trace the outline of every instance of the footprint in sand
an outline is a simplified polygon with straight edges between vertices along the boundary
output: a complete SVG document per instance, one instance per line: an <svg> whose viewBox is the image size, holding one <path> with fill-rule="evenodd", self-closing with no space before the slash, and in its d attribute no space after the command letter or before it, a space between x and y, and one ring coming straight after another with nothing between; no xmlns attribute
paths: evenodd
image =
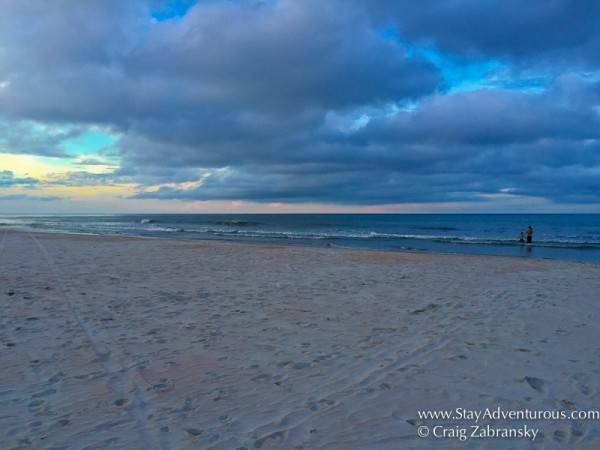
<svg viewBox="0 0 600 450"><path fill-rule="evenodd" d="M63 372L59 372L55 374L55 375L48 379L48 383L51 384L52 384L56 383L64 378L65 378L65 374Z"/></svg>
<svg viewBox="0 0 600 450"><path fill-rule="evenodd" d="M403 420L405 416L406 412L404 410L400 410L392 413L392 417L393 417L398 420ZM409 424L413 426L421 425L425 422L419 419L406 419L405 421Z"/></svg>
<svg viewBox="0 0 600 450"><path fill-rule="evenodd" d="M199 436L203 434L204 432L204 430L202 430L194 428L187 428L186 431L189 434L193 436Z"/></svg>
<svg viewBox="0 0 600 450"><path fill-rule="evenodd" d="M281 375L265 374L261 374L252 378L251 377L251 381L258 382L270 383L270 382L274 383L281 380L283 378Z"/></svg>
<svg viewBox="0 0 600 450"><path fill-rule="evenodd" d="M295 369L303 369L311 366L311 364L310 363L302 362L298 362L300 363L295 363L292 367Z"/></svg>
<svg viewBox="0 0 600 450"><path fill-rule="evenodd" d="M33 398L47 397L48 396L53 395L57 392L56 389L50 388L46 389L46 390L33 394L32 397Z"/></svg>
<svg viewBox="0 0 600 450"><path fill-rule="evenodd" d="M313 360L314 363L317 363L330 360L339 358L339 357L343 356L343 353L339 352L333 352L335 353L326 354L319 356L314 359Z"/></svg>
<svg viewBox="0 0 600 450"><path fill-rule="evenodd" d="M534 351L530 349L526 348L517 348L512 351L526 353L530 354L535 352Z"/></svg>
<svg viewBox="0 0 600 450"><path fill-rule="evenodd" d="M538 378L532 377L525 377L525 381L535 390L540 393L543 393L545 389L545 382L542 380Z"/></svg>
<svg viewBox="0 0 600 450"><path fill-rule="evenodd" d="M162 378L159 383L156 383L146 389L148 391L155 391L162 392L162 393L171 391L175 386L174 380L170 379Z"/></svg>
<svg viewBox="0 0 600 450"><path fill-rule="evenodd" d="M595 389L584 382L588 380L588 375L584 373L576 373L573 378L576 380L574 385L580 392L588 397L593 395L598 391Z"/></svg>
<svg viewBox="0 0 600 450"><path fill-rule="evenodd" d="M574 443L578 441L585 433L585 425L581 422L576 421L572 421L570 430L566 431L558 430L554 432L554 441L562 443Z"/></svg>
<svg viewBox="0 0 600 450"><path fill-rule="evenodd" d="M427 312L428 311L434 310L438 308L440 306L439 305L431 303L426 306L426 307L418 309L416 309L410 312L411 315L415 315Z"/></svg>
<svg viewBox="0 0 600 450"><path fill-rule="evenodd" d="M286 441L288 437L288 433L286 432L277 431L263 438L259 439L254 443L254 447L259 449L263 447L265 444L275 442L281 442Z"/></svg>
<svg viewBox="0 0 600 450"><path fill-rule="evenodd" d="M310 402L305 405L312 411L318 411L326 409L336 404L336 402L332 400L328 399L321 399L321 400L314 402Z"/></svg>
<svg viewBox="0 0 600 450"><path fill-rule="evenodd" d="M538 392L542 394L544 394L546 390L545 383L543 380L538 378L526 376L526 377L516 380L517 383L526 383L532 388Z"/></svg>
<svg viewBox="0 0 600 450"><path fill-rule="evenodd" d="M128 400L124 398L122 398L115 400L113 403L114 405L119 407L123 406L128 403Z"/></svg>
<svg viewBox="0 0 600 450"><path fill-rule="evenodd" d="M34 400L29 403L28 406L29 411L33 413L40 413L44 411L48 403L44 400L38 399L39 400Z"/></svg>
<svg viewBox="0 0 600 450"><path fill-rule="evenodd" d="M577 409L576 405L572 402L565 399L564 399L559 402L561 406L571 411L573 411L577 410Z"/></svg>

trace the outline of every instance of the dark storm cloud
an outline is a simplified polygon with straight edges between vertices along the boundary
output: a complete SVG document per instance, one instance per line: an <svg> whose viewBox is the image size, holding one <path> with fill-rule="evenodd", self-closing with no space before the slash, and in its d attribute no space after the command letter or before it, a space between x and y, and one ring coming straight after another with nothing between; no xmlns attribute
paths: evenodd
<svg viewBox="0 0 600 450"><path fill-rule="evenodd" d="M41 129L31 122L23 122L11 120L7 120L3 121L0 115L0 152L6 152L16 154L28 154L44 156L69 158L70 156L60 149L60 145L63 140L78 136L78 132L74 130L69 131L57 129L49 129L45 127Z"/></svg>
<svg viewBox="0 0 600 450"><path fill-rule="evenodd" d="M32 119L54 122L67 121L78 122L110 120L112 113L116 112L119 100L123 100L123 78L118 68L119 62L136 37L129 32L137 29L135 11L140 11L138 1L122 2L114 0L82 2L69 0L59 0L55 2L7 0L2 3L0 18L0 82L7 82L8 86L0 91L1 106L0 111L11 117Z"/></svg>
<svg viewBox="0 0 600 450"><path fill-rule="evenodd" d="M284 141L279 148L275 142L268 147L272 154L263 153L264 148L253 152L244 142L232 147L239 151L246 148L249 159L240 154L235 157L239 163L234 170L209 176L199 188L191 190L168 188L153 192L140 194L139 198L237 199L267 201L330 201L362 204L412 201L457 201L461 199L477 200L479 194L493 194L509 188L513 194L546 197L561 201L594 201L595 172L600 165L600 128L595 108L598 103L595 86L569 76L559 80L543 94L493 90L432 97L413 110L373 120L361 130L349 136L342 133L312 134L310 140ZM252 163L251 156L260 155L261 166ZM174 173L178 162L172 161ZM289 148L298 148L295 154Z"/></svg>
<svg viewBox="0 0 600 450"><path fill-rule="evenodd" d="M41 2L8 2L8 9L13 15L4 16L2 38L10 44L1 66L11 84L2 93L4 111L8 114L54 120L114 122L143 129L149 119L173 121L190 116L194 124L208 116L223 114L226 121L243 113L305 115L312 109L319 111L376 102L387 102L405 98L417 98L432 91L439 81L433 66L422 58L407 58L404 49L391 42L382 42L357 11L334 4L323 8L321 2L288 2L282 7L255 9L224 2L200 3L179 21L151 24L131 13L144 10L130 6L140 2L90 2L62 1L63 10ZM32 20L38 7L35 27L19 28L28 20Z"/></svg>
<svg viewBox="0 0 600 450"><path fill-rule="evenodd" d="M212 100L220 104L258 111L296 114L308 108L335 109L356 106L366 103L394 101L406 98L417 98L432 91L439 80L431 64L421 58L407 58L405 49L396 43L382 41L376 30L372 29L360 10L353 8L351 3L308 0L303 2L282 2L278 5L256 9L220 2L192 9L182 21L175 24L169 23L154 27L142 52L133 61L135 69L193 82L196 88L194 93L203 101Z"/></svg>
<svg viewBox="0 0 600 450"><path fill-rule="evenodd" d="M113 165L111 163L94 158L87 158L78 162L78 165L83 166L107 165L109 166Z"/></svg>
<svg viewBox="0 0 600 450"><path fill-rule="evenodd" d="M599 203L597 175L600 170L600 42L596 28L600 18L600 4L584 1L480 2L475 0L410 2L349 0L199 2L176 13L157 13L153 16L171 19L157 22L151 15L165 3L158 1L8 1L4 2L0 22L0 130L7 132L0 144L21 153L60 156L56 146L60 134L11 133L12 125L37 121L43 123L100 124L119 134L121 165L113 177L92 177L95 184L115 182L124 178L141 184L136 198L246 200L264 202L327 202L354 204L480 200L497 193L543 197L556 202ZM446 57L475 66L493 61L494 69L466 81L472 85L468 90L452 89L444 63ZM177 183L197 183L192 187L175 187ZM79 178L72 174L69 183L76 184ZM427 56L434 49L437 59Z"/></svg>
<svg viewBox="0 0 600 450"><path fill-rule="evenodd" d="M369 140L390 145L397 143L436 143L441 158L449 147L459 145L472 147L473 152L483 151L490 146L500 148L505 145L534 144L542 140L558 140L577 143L600 138L600 122L597 107L600 103L597 86L572 77L557 80L545 93L519 92L504 90L483 90L436 96L423 101L417 109L388 118L372 121L364 132ZM449 158L456 156L448 153Z"/></svg>
<svg viewBox="0 0 600 450"><path fill-rule="evenodd" d="M561 64L574 64L597 70L600 59L600 35L597 31L597 25L600 21L600 6L597 2L585 0L531 0L527 1L513 0L470 0L450 1L424 0L417 2L400 2L392 0L369 2L371 12L376 21L396 26L400 34L409 41L421 44L432 44L443 50L467 57L480 56L491 58L505 58L512 61L531 63L533 61L544 62L562 71Z"/></svg>

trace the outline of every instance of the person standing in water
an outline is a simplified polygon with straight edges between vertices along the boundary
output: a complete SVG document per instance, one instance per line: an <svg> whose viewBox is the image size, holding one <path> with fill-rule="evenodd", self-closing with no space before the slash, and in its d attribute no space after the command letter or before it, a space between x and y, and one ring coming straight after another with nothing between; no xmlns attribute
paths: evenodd
<svg viewBox="0 0 600 450"><path fill-rule="evenodd" d="M527 239L527 243L532 243L532 240L533 230L531 226L530 225L526 231Z"/></svg>
<svg viewBox="0 0 600 450"><path fill-rule="evenodd" d="M525 238L525 236L523 232L522 231L519 235L518 240L520 242L524 242Z"/></svg>

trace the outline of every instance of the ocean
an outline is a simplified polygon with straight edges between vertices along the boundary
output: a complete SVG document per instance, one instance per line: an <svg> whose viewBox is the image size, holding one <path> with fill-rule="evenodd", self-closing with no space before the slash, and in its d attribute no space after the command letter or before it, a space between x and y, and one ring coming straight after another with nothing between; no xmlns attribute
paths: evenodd
<svg viewBox="0 0 600 450"><path fill-rule="evenodd" d="M549 258L593 262L600 262L600 214L119 214L115 215L0 215L0 230L7 229L42 232L155 237L165 237L173 239L196 239L338 247L426 253L446 253L492 255L535 258ZM531 225L534 231L532 245L519 243L517 236Z"/></svg>

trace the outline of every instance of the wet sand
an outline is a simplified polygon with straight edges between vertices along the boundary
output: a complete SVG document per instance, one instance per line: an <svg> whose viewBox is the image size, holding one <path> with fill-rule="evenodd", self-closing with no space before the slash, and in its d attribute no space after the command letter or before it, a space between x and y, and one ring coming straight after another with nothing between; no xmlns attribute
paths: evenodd
<svg viewBox="0 0 600 450"><path fill-rule="evenodd" d="M545 448L600 448L600 420L512 419L421 419L418 411L450 410L555 411L600 411L600 265L540 259L398 253L213 242L17 233L0 233L0 448L256 449ZM437 437L444 430L472 429L472 425L539 430L532 444L531 437Z"/></svg>

